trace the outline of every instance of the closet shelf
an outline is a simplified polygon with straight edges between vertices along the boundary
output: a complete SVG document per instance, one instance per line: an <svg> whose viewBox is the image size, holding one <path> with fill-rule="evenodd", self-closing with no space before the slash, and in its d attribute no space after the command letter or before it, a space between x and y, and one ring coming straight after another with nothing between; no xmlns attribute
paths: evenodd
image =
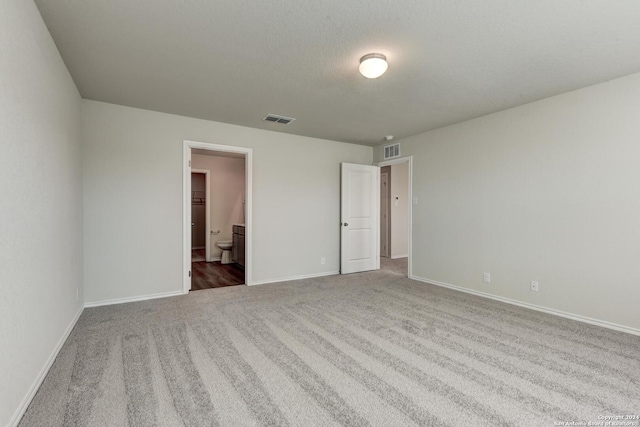
<svg viewBox="0 0 640 427"><path fill-rule="evenodd" d="M205 191L192 191L192 205L205 205L206 201L206 196Z"/></svg>

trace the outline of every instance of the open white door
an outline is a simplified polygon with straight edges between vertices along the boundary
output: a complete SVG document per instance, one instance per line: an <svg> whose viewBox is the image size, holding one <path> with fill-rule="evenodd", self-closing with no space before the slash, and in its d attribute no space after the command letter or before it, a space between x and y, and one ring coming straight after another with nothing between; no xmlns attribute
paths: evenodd
<svg viewBox="0 0 640 427"><path fill-rule="evenodd" d="M379 269L380 262L379 255L379 230L380 192L379 187L380 167L374 166L341 163L341 273L344 274Z"/></svg>

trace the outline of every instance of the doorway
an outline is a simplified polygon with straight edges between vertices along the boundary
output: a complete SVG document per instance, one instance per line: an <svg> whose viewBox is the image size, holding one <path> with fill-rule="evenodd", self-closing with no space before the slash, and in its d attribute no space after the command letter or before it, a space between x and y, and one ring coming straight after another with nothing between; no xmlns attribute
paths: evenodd
<svg viewBox="0 0 640 427"><path fill-rule="evenodd" d="M411 258L412 247L411 243L412 211L413 198L412 193L412 157L406 157L378 163L381 168L380 195L380 245L381 269L411 278Z"/></svg>
<svg viewBox="0 0 640 427"><path fill-rule="evenodd" d="M192 262L196 262L205 261L209 259L210 248L208 248L208 241L206 234L209 228L209 216L210 207L208 202L210 189L209 170L192 169L191 178L191 212L192 218L191 227L191 240Z"/></svg>
<svg viewBox="0 0 640 427"><path fill-rule="evenodd" d="M383 258L390 258L390 230L391 226L390 221L390 203L391 193L390 182L391 166L386 166L381 168L380 179L380 256Z"/></svg>
<svg viewBox="0 0 640 427"><path fill-rule="evenodd" d="M183 293L187 293L191 290L241 284L252 284L252 149L189 141L183 142L183 205L183 268L184 272ZM200 221L205 223L204 238L205 253L204 260L193 258L194 250L202 247L198 225ZM243 169L239 175L227 183L221 181L229 178L230 167L239 162ZM228 193L231 186L236 189L221 203L216 204L217 186ZM242 233L244 252L239 254L238 248L232 247L235 240L235 232ZM209 183L203 196L198 174L204 171ZM203 198L206 212L204 221L196 217L201 209L197 207L202 203ZM214 162L211 166L208 161ZM217 179L216 172L220 173Z"/></svg>

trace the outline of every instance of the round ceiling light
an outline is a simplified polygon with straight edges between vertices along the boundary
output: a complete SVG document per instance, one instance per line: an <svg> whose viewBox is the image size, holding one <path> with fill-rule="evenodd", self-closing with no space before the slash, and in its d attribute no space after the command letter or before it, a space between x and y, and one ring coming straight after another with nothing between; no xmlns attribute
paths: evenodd
<svg viewBox="0 0 640 427"><path fill-rule="evenodd" d="M364 56L360 59L360 63L359 70L362 75L367 78L373 79L379 77L387 71L388 65L385 55L377 53L372 53Z"/></svg>

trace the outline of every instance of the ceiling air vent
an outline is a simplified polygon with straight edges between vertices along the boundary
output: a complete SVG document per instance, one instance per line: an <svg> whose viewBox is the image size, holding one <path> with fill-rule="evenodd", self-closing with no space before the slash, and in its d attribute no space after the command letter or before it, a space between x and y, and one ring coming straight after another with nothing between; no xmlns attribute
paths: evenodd
<svg viewBox="0 0 640 427"><path fill-rule="evenodd" d="M288 124L295 120L294 118L271 114L269 114L262 119L266 121L283 124Z"/></svg>
<svg viewBox="0 0 640 427"><path fill-rule="evenodd" d="M395 143L397 144L389 145L384 147L384 158L385 160L394 158L399 157L400 157L400 143Z"/></svg>

